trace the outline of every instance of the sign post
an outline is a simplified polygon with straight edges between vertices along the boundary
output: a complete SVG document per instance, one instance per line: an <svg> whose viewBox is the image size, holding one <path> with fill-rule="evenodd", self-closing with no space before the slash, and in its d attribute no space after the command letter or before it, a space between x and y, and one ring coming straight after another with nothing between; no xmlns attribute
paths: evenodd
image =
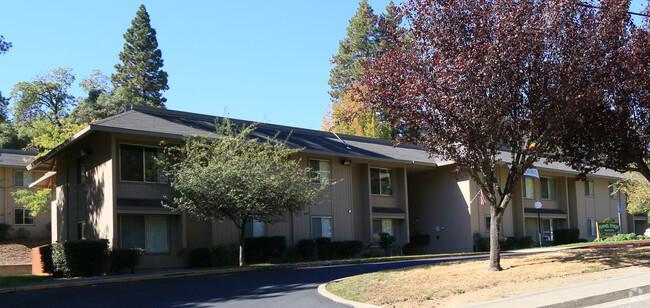
<svg viewBox="0 0 650 308"><path fill-rule="evenodd" d="M621 203L618 203L618 221L620 225L621 226L622 226L621 213L622 212L621 207Z"/></svg>

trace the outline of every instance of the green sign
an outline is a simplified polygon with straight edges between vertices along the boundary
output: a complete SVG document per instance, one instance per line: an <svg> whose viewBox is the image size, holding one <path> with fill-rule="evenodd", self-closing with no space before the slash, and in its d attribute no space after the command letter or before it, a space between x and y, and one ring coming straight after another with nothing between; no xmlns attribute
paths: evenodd
<svg viewBox="0 0 650 308"><path fill-rule="evenodd" d="M618 234L620 230L620 226L619 223L609 222L597 222L598 237L605 236L610 236Z"/></svg>

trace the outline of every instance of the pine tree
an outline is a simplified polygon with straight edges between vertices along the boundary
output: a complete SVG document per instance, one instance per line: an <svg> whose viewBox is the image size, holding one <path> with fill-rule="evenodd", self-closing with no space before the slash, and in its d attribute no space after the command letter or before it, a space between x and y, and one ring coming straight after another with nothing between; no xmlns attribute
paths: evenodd
<svg viewBox="0 0 650 308"><path fill-rule="evenodd" d="M363 68L363 60L370 58L380 49L384 49L393 45L392 33L396 30L401 21L394 4L390 2L386 8L386 12L378 16L374 14L372 8L368 5L367 0L359 2L359 7L355 15L350 19L346 37L339 44L338 54L334 55L330 62L335 66L331 69L329 84L332 89L329 93L332 101L331 111L326 111L321 128L327 130L331 129L336 132L376 138L391 139L391 130L385 124L380 121L377 113L364 107L358 92L358 81L362 78Z"/></svg>
<svg viewBox="0 0 650 308"><path fill-rule="evenodd" d="M167 84L167 73L162 70L163 62L160 49L158 49L158 45L156 37L156 31L151 27L149 16L144 5L141 5L131 26L124 35L126 42L124 46L124 50L119 55L122 64L115 65L117 73L111 76L111 80L114 87L125 87L134 97L141 97L147 105L157 107L163 107L166 100L161 93L169 88Z"/></svg>
<svg viewBox="0 0 650 308"><path fill-rule="evenodd" d="M356 13L350 20L347 30L347 35L339 44L338 54L334 55L330 62L335 65L330 72L330 79L328 83L332 89L329 93L333 102L340 102L345 96L345 91L354 81L359 80L362 68L359 60L365 59L371 56L376 48L376 36L378 31L377 26L375 21L377 17L366 0L362 0Z"/></svg>

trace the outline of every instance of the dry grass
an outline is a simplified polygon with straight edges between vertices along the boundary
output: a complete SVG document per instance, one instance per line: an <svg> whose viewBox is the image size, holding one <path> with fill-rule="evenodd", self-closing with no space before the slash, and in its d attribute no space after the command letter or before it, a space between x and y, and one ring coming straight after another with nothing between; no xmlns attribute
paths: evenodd
<svg viewBox="0 0 650 308"><path fill-rule="evenodd" d="M503 298L597 280L646 271L650 271L650 246L642 247L622 247L591 249L576 249L522 256L503 257L501 263L504 270L500 272L487 272L488 264L486 260L465 261L418 267L409 269L374 273L357 276L328 286L329 291L349 299L378 305L396 307L416 307L457 306Z"/></svg>

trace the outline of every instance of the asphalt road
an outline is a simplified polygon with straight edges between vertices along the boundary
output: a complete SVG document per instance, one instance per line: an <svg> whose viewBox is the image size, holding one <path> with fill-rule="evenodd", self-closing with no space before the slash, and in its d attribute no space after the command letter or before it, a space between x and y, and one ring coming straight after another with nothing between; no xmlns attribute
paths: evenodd
<svg viewBox="0 0 650 308"><path fill-rule="evenodd" d="M183 307L347 307L320 296L317 292L318 285L336 279L364 273L415 266L476 257L459 257L452 258L400 261L385 263L344 265L280 270L256 271L189 277L128 282L99 284L80 287L71 287L0 294L0 307Z"/></svg>

